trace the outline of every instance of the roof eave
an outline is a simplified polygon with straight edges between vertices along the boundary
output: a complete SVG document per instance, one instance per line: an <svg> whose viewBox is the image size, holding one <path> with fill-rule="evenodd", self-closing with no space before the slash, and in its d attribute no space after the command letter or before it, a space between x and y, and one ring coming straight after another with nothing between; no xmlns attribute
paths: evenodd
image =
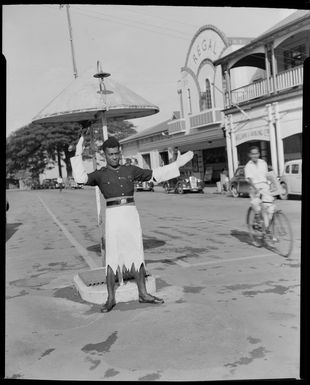
<svg viewBox="0 0 310 385"><path fill-rule="evenodd" d="M244 52L249 51L257 46L262 44L264 42L270 42L275 36L276 35L282 32L286 31L296 25L299 29L301 23L305 21L310 18L310 14L308 14L292 22L278 28L269 33L266 33L259 36L259 37L252 41L248 44L231 53L220 58L214 61L214 65L219 65L232 59L238 56L239 56L240 53Z"/></svg>

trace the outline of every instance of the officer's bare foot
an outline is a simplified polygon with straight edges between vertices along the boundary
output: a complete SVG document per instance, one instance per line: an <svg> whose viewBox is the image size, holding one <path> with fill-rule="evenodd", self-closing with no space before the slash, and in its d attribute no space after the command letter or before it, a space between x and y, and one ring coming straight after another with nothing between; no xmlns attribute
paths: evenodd
<svg viewBox="0 0 310 385"><path fill-rule="evenodd" d="M142 303L149 303L160 304L164 303L164 300L155 296L151 295L147 293L146 294L140 295L139 296L139 302Z"/></svg>
<svg viewBox="0 0 310 385"><path fill-rule="evenodd" d="M100 310L102 313L106 313L112 310L113 308L116 304L115 300L110 300L112 301L108 301L103 305L102 306Z"/></svg>

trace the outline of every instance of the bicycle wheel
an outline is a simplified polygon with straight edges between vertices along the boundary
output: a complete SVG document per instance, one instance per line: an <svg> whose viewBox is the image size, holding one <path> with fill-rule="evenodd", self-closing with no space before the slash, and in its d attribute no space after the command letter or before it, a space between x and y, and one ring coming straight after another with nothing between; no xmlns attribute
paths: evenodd
<svg viewBox="0 0 310 385"><path fill-rule="evenodd" d="M253 244L257 247L261 247L263 243L263 232L264 230L263 219L260 213L260 219L259 221L255 220L255 213L252 207L249 207L247 214L246 220L250 238Z"/></svg>
<svg viewBox="0 0 310 385"><path fill-rule="evenodd" d="M271 233L270 237L267 241L268 245L272 247L278 254L282 256L287 257L291 254L293 247L293 235L290 223L287 217L282 211L279 210L274 213L271 223L270 227Z"/></svg>

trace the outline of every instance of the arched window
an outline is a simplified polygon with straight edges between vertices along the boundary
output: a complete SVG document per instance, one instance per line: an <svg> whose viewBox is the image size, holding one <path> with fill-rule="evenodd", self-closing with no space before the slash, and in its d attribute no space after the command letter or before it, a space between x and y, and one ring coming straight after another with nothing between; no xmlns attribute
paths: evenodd
<svg viewBox="0 0 310 385"><path fill-rule="evenodd" d="M190 115L192 112L191 96L190 90L189 88L187 89L188 95L189 110Z"/></svg>
<svg viewBox="0 0 310 385"><path fill-rule="evenodd" d="M207 109L211 109L212 107L212 100L211 91L211 87L209 79L206 79L206 107Z"/></svg>
<svg viewBox="0 0 310 385"><path fill-rule="evenodd" d="M205 82L205 91L201 92L200 101L200 107L201 111L209 109L212 109L212 100L211 91L211 87L209 79L206 79Z"/></svg>

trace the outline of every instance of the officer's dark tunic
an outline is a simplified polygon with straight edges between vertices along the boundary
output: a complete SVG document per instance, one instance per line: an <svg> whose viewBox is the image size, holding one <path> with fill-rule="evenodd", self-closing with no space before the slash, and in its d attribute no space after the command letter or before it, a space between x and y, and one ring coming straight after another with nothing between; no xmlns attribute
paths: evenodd
<svg viewBox="0 0 310 385"><path fill-rule="evenodd" d="M105 234L106 268L109 265L116 274L117 267L131 269L133 263L136 270L139 270L141 264L144 264L144 256L141 225L138 212L135 205L120 205L106 207ZM130 165L128 166L121 166L115 170L105 167L88 174L88 178L87 185L98 186L103 195L106 199L126 197L132 197L134 194L134 181L147 181L152 179L153 170L142 169L136 166Z"/></svg>
<svg viewBox="0 0 310 385"><path fill-rule="evenodd" d="M104 167L89 174L88 175L88 180L87 185L98 186L103 195L106 199L110 198L126 196L133 196L134 192L134 181L147 181L151 179L153 171L146 169L142 169L138 167L133 165L127 166L121 166L116 170L111 170L110 168Z"/></svg>

